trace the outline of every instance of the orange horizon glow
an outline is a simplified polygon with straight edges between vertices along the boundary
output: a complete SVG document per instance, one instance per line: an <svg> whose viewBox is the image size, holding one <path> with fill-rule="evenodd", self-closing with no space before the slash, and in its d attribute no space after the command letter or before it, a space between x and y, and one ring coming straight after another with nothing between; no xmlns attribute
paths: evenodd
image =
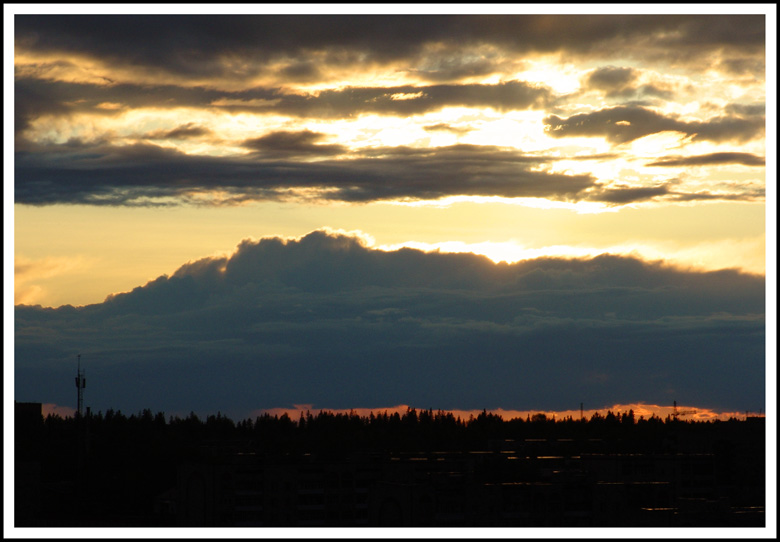
<svg viewBox="0 0 780 542"><path fill-rule="evenodd" d="M455 409L424 409L403 405L389 407L340 409L320 408L305 404L288 407L280 407L252 410L246 418L253 419L267 414L280 417L285 414L296 423L302 413L305 417L309 413L315 416L322 412L337 414L353 414L367 418L371 414L377 415L386 413L403 415L411 408L418 412L431 410L435 413L450 413L457 418L465 421L479 416L483 411L478 409L467 410ZM597 413L603 417L609 412L618 415L633 410L636 421L642 417L646 419L655 416L664 419L674 413L674 405L667 406L640 403L616 404L612 406L595 409L583 409L582 416L589 421ZM767 417L764 412L717 412L711 409L678 405L679 420L687 421L708 421L736 419L744 419L748 417ZM562 420L568 417L577 420L581 414L579 409L561 410L517 410L497 408L498 409L484 409L486 413L499 416L505 421L520 418L525 419L542 413L549 419ZM42 403L42 416L55 415L64 418L74 416L76 408L50 403Z"/></svg>
<svg viewBox="0 0 780 542"><path fill-rule="evenodd" d="M364 408L342 409L314 408L310 405L294 405L293 408L282 407L255 410L250 414L252 418L266 414L273 416L281 416L285 414L296 422L302 414L306 415L308 411L314 416L321 412L340 414L354 413L361 417L367 417L371 414L397 413L401 416L413 407L417 412L429 410L403 405L384 408ZM640 417L649 418L654 415L663 419L674 414L674 405L665 406L640 403L616 404L612 406L595 409L583 409L582 414L588 420L596 413L604 417L609 411L616 415L633 411L637 421ZM742 412L717 412L711 409L677 405L680 420L703 421L726 420L733 418L742 419L749 417L765 417L764 413ZM572 410L506 410L498 407L497 409L485 409L486 413L499 416L505 421L520 418L524 419L542 413L548 418L560 420L570 417L577 420L581 414L580 409ZM436 413L440 412L449 413L464 420L478 416L484 411L477 409L470 410L448 409L429 409Z"/></svg>

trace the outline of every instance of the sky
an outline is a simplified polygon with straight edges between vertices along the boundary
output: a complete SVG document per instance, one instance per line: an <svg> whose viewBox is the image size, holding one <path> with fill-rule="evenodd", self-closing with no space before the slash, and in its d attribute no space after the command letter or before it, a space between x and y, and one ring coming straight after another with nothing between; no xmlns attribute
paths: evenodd
<svg viewBox="0 0 780 542"><path fill-rule="evenodd" d="M772 5L718 6L719 13L622 15L572 12L566 15L512 12L428 15L429 11L359 15L346 13L226 15L30 14L38 9L16 7L4 64L12 96L6 126L13 185L5 184L11 223L13 394L16 400L46 403L52 410L74 408L77 354L88 377L84 403L96 411L223 412L238 418L272 408L380 409L401 405L446 410L572 411L622 405L684 405L710 414L771 410L774 345L766 335L768 288L774 289L774 235L775 161L775 11Z"/></svg>

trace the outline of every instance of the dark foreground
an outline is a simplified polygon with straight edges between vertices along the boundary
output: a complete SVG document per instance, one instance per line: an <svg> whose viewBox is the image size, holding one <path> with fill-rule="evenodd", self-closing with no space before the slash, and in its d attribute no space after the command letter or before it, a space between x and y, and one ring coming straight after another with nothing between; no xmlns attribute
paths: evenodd
<svg viewBox="0 0 780 542"><path fill-rule="evenodd" d="M632 413L594 417L589 420L549 420L542 415L508 421L486 413L465 421L446 413L410 409L406 414L360 416L321 413L296 420L267 416L236 423L222 416L171 418L147 410L130 416L111 411L74 418L42 417L39 403L16 403L15 527L50 527L304 526L346 527L353 526L622 527L761 527L765 526L765 418L696 423L668 418L635 419Z"/></svg>

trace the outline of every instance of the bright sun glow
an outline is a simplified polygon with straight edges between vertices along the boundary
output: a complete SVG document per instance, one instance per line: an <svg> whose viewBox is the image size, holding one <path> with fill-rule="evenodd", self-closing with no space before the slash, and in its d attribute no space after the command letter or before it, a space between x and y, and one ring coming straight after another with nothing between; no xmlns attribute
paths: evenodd
<svg viewBox="0 0 780 542"><path fill-rule="evenodd" d="M761 237L751 241L703 243L693 247L673 247L668 244L636 243L621 245L593 247L561 245L552 245L530 248L515 240L496 242L489 241L474 243L468 243L460 241L447 241L432 243L411 241L397 244L376 246L379 250L392 251L403 247L414 248L425 252L470 253L482 255L497 263L502 262L510 263L544 257L569 258L590 258L603 254L609 254L636 257L650 261L662 261L687 268L706 270L714 270L726 268L737 268L750 273L765 274L764 241ZM724 256L730 252L730 256Z"/></svg>

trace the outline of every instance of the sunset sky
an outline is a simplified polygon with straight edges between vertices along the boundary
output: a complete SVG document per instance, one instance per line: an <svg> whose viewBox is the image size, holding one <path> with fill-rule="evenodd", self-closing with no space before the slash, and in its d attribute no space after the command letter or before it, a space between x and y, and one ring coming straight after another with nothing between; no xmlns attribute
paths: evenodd
<svg viewBox="0 0 780 542"><path fill-rule="evenodd" d="M429 11L374 15L33 16L34 6L18 6L6 24L6 142L7 211L12 214L13 299L14 391L17 400L75 407L73 379L79 352L87 374L86 404L97 410L218 411L234 415L304 404L319 408L377 408L397 405L449 409L566 410L624 404L686 405L726 412L766 410L766 359L767 277L774 274L776 182L774 118L776 114L774 7L766 5L725 6L715 15L510 14L423 15Z"/></svg>

